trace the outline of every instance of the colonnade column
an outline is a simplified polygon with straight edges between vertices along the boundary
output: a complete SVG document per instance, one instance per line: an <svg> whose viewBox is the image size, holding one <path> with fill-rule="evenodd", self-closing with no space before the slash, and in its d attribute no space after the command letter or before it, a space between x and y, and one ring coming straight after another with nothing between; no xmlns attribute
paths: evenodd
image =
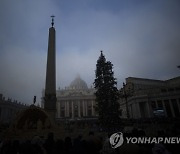
<svg viewBox="0 0 180 154"><path fill-rule="evenodd" d="M69 117L69 101L65 102L67 103L67 117Z"/></svg>
<svg viewBox="0 0 180 154"><path fill-rule="evenodd" d="M94 111L93 100L91 102L92 116L94 116Z"/></svg>
<svg viewBox="0 0 180 154"><path fill-rule="evenodd" d="M82 103L83 103L82 105L83 107L82 106L83 110L83 116L85 116L85 108L84 99Z"/></svg>
<svg viewBox="0 0 180 154"><path fill-rule="evenodd" d="M164 99L162 102L164 113L165 111L165 116L167 116L167 110L166 109Z"/></svg>
<svg viewBox="0 0 180 154"><path fill-rule="evenodd" d="M72 118L74 118L74 102L72 100Z"/></svg>
<svg viewBox="0 0 180 154"><path fill-rule="evenodd" d="M85 115L88 116L87 107L88 106L88 102L86 102L85 105Z"/></svg>
<svg viewBox="0 0 180 154"><path fill-rule="evenodd" d="M178 100L177 98L177 102L179 113L180 111L180 97Z"/></svg>
<svg viewBox="0 0 180 154"><path fill-rule="evenodd" d="M172 100L169 100L170 108L171 108L172 116L175 117L175 115L172 103L173 103Z"/></svg>
<svg viewBox="0 0 180 154"><path fill-rule="evenodd" d="M67 117L67 105L65 100L64 103L65 109L64 107L65 111L65 117Z"/></svg>
<svg viewBox="0 0 180 154"><path fill-rule="evenodd" d="M138 118L141 118L142 114L141 116L140 105L137 101L135 104L136 108L136 113L139 113L135 116Z"/></svg>
<svg viewBox="0 0 180 154"><path fill-rule="evenodd" d="M60 103L57 103L57 109L58 115L57 115L59 119L60 117Z"/></svg>
<svg viewBox="0 0 180 154"><path fill-rule="evenodd" d="M80 112L80 101L78 101L78 117L81 117Z"/></svg>
<svg viewBox="0 0 180 154"><path fill-rule="evenodd" d="M151 115L150 109L151 111L149 100L145 101L147 109L147 116L148 118L152 116Z"/></svg>

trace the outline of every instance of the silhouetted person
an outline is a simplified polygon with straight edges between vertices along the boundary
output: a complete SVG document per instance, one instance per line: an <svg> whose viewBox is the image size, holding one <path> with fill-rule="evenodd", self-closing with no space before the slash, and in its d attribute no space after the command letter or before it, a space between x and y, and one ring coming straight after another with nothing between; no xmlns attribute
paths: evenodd
<svg viewBox="0 0 180 154"><path fill-rule="evenodd" d="M64 142L65 154L72 154L73 153L72 150L72 139L70 137L66 137Z"/></svg>
<svg viewBox="0 0 180 154"><path fill-rule="evenodd" d="M57 154L65 154L64 143L64 141L59 139L59 141L58 139L56 143L55 144L55 149Z"/></svg>
<svg viewBox="0 0 180 154"><path fill-rule="evenodd" d="M75 137L73 144L74 142L73 147L73 151L74 153L83 154L85 153L85 151L82 144L82 137L80 134L76 139Z"/></svg>
<svg viewBox="0 0 180 154"><path fill-rule="evenodd" d="M12 154L16 154L19 153L20 147L20 145L19 140L14 140L12 144L11 150L12 152Z"/></svg>
<svg viewBox="0 0 180 154"><path fill-rule="evenodd" d="M152 154L171 154L166 148L163 144L154 144L154 147L152 149Z"/></svg>
<svg viewBox="0 0 180 154"><path fill-rule="evenodd" d="M87 141L87 150L88 154L92 154L91 153L95 154L99 154L99 152L101 148L101 143L100 139L97 138L94 134L94 132L90 131L89 134Z"/></svg>
<svg viewBox="0 0 180 154"><path fill-rule="evenodd" d="M45 150L43 146L43 143L42 139L38 136L34 136L31 142L32 146L32 148L33 154L35 153L36 154L44 154L45 152Z"/></svg>
<svg viewBox="0 0 180 154"><path fill-rule="evenodd" d="M32 141L28 140L27 141L21 144L20 149L20 154L32 154L33 150L32 152L32 147L31 142Z"/></svg>
<svg viewBox="0 0 180 154"><path fill-rule="evenodd" d="M48 137L45 142L44 147L46 150L47 154L53 154L54 152L55 143L54 138L54 134L53 133L49 133L48 136Z"/></svg>
<svg viewBox="0 0 180 154"><path fill-rule="evenodd" d="M4 142L3 140L2 146L0 152L2 154L11 154L12 150L11 152L11 141L9 140L5 140Z"/></svg>

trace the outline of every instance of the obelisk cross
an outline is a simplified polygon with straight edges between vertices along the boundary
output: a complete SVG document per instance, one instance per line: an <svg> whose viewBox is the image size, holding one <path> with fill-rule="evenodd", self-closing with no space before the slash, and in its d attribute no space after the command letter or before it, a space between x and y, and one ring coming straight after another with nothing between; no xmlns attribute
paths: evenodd
<svg viewBox="0 0 180 154"><path fill-rule="evenodd" d="M52 19L52 23L51 21L52 28L54 25L54 17L56 16L52 15L51 17Z"/></svg>

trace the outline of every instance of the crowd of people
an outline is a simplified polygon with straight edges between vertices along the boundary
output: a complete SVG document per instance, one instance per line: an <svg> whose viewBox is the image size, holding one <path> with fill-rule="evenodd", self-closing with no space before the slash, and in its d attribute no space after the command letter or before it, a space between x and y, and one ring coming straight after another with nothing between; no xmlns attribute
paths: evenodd
<svg viewBox="0 0 180 154"><path fill-rule="evenodd" d="M66 137L64 140L60 139L56 139L55 141L54 135L53 133L49 133L47 139L45 139L45 140L38 136L34 136L31 140L5 140L1 142L0 150L0 154L87 154L98 154L100 150L102 147L100 138L96 137L93 132L90 132L88 137L85 139L80 135L74 139L70 138L72 137Z"/></svg>
<svg viewBox="0 0 180 154"><path fill-rule="evenodd" d="M75 138L67 137L63 139L55 139L55 137L53 133L49 133L47 139L44 139L38 136L34 136L31 140L5 140L1 141L0 146L0 154L179 154L180 149L179 145L175 144L164 145L162 144L127 144L127 142L124 142L122 146L115 148L115 149L111 147L109 140L110 135L111 137L111 133L107 134L107 136L97 135L99 134L94 134L94 132L89 132L89 135L86 137L81 136L83 135L79 135ZM141 130L133 129L131 133L123 133L124 136L146 136L146 135L145 131ZM159 130L158 135L162 136L166 136L164 131L160 131Z"/></svg>

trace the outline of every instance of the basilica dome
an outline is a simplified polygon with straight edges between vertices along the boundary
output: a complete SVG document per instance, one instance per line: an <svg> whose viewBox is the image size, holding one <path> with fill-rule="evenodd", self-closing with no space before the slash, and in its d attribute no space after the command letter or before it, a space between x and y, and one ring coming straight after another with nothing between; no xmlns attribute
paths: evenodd
<svg viewBox="0 0 180 154"><path fill-rule="evenodd" d="M77 76L71 83L69 87L71 89L88 89L88 87L85 81L80 78L80 76Z"/></svg>

